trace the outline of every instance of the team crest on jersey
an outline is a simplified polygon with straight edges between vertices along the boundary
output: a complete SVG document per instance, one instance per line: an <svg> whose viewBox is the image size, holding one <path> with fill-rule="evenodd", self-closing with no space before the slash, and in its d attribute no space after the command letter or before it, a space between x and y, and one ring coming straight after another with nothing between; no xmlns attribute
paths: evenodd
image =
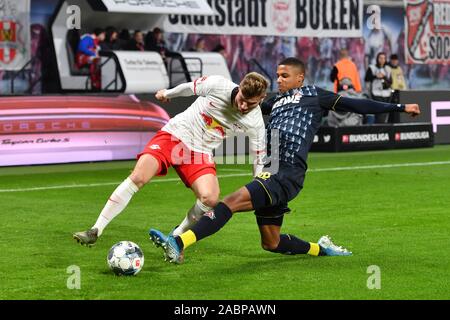
<svg viewBox="0 0 450 320"><path fill-rule="evenodd" d="M206 216L212 220L214 220L216 218L213 210L209 211L205 213L204 212L204 216Z"/></svg>
<svg viewBox="0 0 450 320"><path fill-rule="evenodd" d="M161 150L161 147L159 145L155 144L153 146L152 144L149 148L153 150Z"/></svg>

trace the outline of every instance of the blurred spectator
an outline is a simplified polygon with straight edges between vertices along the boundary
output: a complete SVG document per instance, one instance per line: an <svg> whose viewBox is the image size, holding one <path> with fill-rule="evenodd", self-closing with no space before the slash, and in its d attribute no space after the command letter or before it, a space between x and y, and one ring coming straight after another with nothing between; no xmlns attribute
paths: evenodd
<svg viewBox="0 0 450 320"><path fill-rule="evenodd" d="M190 51L199 52L205 52L205 39L201 37L199 38L198 38L196 42L194 47L190 49Z"/></svg>
<svg viewBox="0 0 450 320"><path fill-rule="evenodd" d="M296 56L301 60L307 62L306 69L305 78L306 76L306 82L311 83L315 83L315 71L318 65L318 58L320 58L319 47L319 43L318 38L304 37L299 37L297 40L297 52Z"/></svg>
<svg viewBox="0 0 450 320"><path fill-rule="evenodd" d="M100 44L101 50L106 51L120 50L121 46L118 37L119 36L118 32L116 28L112 26L110 26L105 29L105 41L101 42Z"/></svg>
<svg viewBox="0 0 450 320"><path fill-rule="evenodd" d="M145 50L144 37L143 33L140 30L136 30L133 35L133 37L129 42L125 49L127 50L134 51L143 51Z"/></svg>
<svg viewBox="0 0 450 320"><path fill-rule="evenodd" d="M355 113L342 111L329 111L327 118L327 122L329 126L335 127L354 126L363 125L363 115ZM346 97L355 98L363 98L362 94L356 91L350 78L344 76L339 82L337 89L337 93L342 96Z"/></svg>
<svg viewBox="0 0 450 320"><path fill-rule="evenodd" d="M169 69L171 69L171 65L169 59L178 60L181 66L182 72L184 74L186 83L192 81L186 64L184 59L181 54L172 51L167 48L165 43L164 38L163 30L157 27L152 30L154 31L148 33L145 39L145 49L149 51L155 51L159 53L170 72L174 71Z"/></svg>
<svg viewBox="0 0 450 320"><path fill-rule="evenodd" d="M99 52L100 48L100 44L105 38L105 31L97 27L92 34L84 34L80 39L78 46L76 55L76 59L77 67L81 69L84 67L89 66L90 73L90 77L92 89L96 91L101 89L101 74Z"/></svg>
<svg viewBox="0 0 450 320"><path fill-rule="evenodd" d="M216 52L221 54L226 60L227 56L226 49L223 45L219 43L219 44L216 45L212 50L212 52Z"/></svg>
<svg viewBox="0 0 450 320"><path fill-rule="evenodd" d="M391 69L387 63L386 58L386 54L383 52L379 52L377 56L375 65L373 64L369 66L366 72L365 80L368 85L370 96L373 100L384 102L390 102L391 96L391 83L392 85ZM375 123L387 123L388 119L389 113L383 113L375 115Z"/></svg>
<svg viewBox="0 0 450 320"><path fill-rule="evenodd" d="M163 58L164 60L165 58L165 54L166 46L165 42L163 38L163 34L162 29L155 27L152 32L148 32L145 38L145 50L159 52Z"/></svg>
<svg viewBox="0 0 450 320"><path fill-rule="evenodd" d="M392 90L403 90L407 89L407 86L403 71L399 64L399 59L397 55L393 53L390 57L389 67L390 66L391 67L392 83L392 87L391 85Z"/></svg>
<svg viewBox="0 0 450 320"><path fill-rule="evenodd" d="M131 39L130 33L128 29L122 29L119 34L118 37L118 41L120 45L120 49L124 49L126 48L128 44Z"/></svg>
<svg viewBox="0 0 450 320"><path fill-rule="evenodd" d="M320 58L318 61L318 66L316 70L315 81L317 83L324 83L328 82L329 74L332 65L333 57L333 40L330 38L321 38L319 41L319 46Z"/></svg>
<svg viewBox="0 0 450 320"><path fill-rule="evenodd" d="M400 103L400 90L404 90L407 89L407 86L403 71L399 64L398 55L394 54L390 55L390 60L389 64L391 68L392 80L392 84L391 88L392 90L391 103ZM390 113L390 122L395 123L400 122L400 114L396 113Z"/></svg>
<svg viewBox="0 0 450 320"><path fill-rule="evenodd" d="M330 75L330 79L334 84L334 92L337 93L339 84L342 79L347 78L351 81L353 89L354 90L359 93L362 91L359 72L357 67L350 58L348 54L348 50L346 48L342 48L339 53L340 57L339 61L335 64L332 70Z"/></svg>
<svg viewBox="0 0 450 320"><path fill-rule="evenodd" d="M77 52L80 56L98 57L98 53L100 48L99 43L105 40L105 31L100 28L96 28L93 33L89 34L85 34L81 36L80 40L78 45Z"/></svg>

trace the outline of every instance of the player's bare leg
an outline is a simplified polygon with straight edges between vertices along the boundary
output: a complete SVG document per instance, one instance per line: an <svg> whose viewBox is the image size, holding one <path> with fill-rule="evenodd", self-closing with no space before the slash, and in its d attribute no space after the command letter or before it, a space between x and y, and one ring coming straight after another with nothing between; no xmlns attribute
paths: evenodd
<svg viewBox="0 0 450 320"><path fill-rule="evenodd" d="M251 200L251 196L247 188L246 187L242 187L237 191L225 197L223 201L222 202L229 208L232 213L249 211L253 210L253 205Z"/></svg>
<svg viewBox="0 0 450 320"><path fill-rule="evenodd" d="M183 250L194 243L219 231L229 220L232 216L233 212L242 211L248 211L253 209L250 193L247 188L243 187L234 193L226 197L223 202L219 202L209 214L205 214L201 218L191 229L176 237L169 235L164 245L165 254L167 259L171 262L178 263L182 263L184 258Z"/></svg>
<svg viewBox="0 0 450 320"><path fill-rule="evenodd" d="M280 241L280 234L281 226L273 225L260 225L259 228L260 233L261 237L261 245L264 250L271 251L276 249L277 248Z"/></svg>
<svg viewBox="0 0 450 320"><path fill-rule="evenodd" d="M191 187L197 199L196 202L188 212L184 220L168 235L178 236L192 228L205 213L211 210L218 203L220 191L218 179L214 174L205 174L196 179L193 183ZM149 234L153 244L159 247L164 246L167 240L167 236L162 232L156 229L150 229Z"/></svg>
<svg viewBox="0 0 450 320"><path fill-rule="evenodd" d="M135 193L151 180L151 179L159 170L159 163L152 155L144 154L139 158L131 175L118 186L109 198L93 227L89 230L75 233L73 237L75 240L83 245L91 246L95 243L106 227L113 219L123 211L128 204Z"/></svg>
<svg viewBox="0 0 450 320"><path fill-rule="evenodd" d="M178 236L188 230L192 228L205 213L209 211L215 206L216 206L219 200L220 191L219 184L218 180L216 176L212 174L207 174L202 176L195 180L191 187L193 191L197 198L196 202L193 206L188 212L185 218L177 228L172 232L173 236Z"/></svg>

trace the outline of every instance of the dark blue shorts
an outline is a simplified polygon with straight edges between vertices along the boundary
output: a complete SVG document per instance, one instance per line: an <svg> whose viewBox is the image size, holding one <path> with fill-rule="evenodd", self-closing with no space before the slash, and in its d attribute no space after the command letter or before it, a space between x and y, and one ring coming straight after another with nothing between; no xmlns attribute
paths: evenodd
<svg viewBox="0 0 450 320"><path fill-rule="evenodd" d="M277 219L281 217L286 213L290 212L287 203L296 197L303 187L305 176L305 170L298 167L280 167L277 173L273 174L264 171L250 183L245 186L249 190L255 214L258 218L267 219ZM276 220L268 220L268 222L274 221ZM261 223L264 224L273 224L271 223Z"/></svg>

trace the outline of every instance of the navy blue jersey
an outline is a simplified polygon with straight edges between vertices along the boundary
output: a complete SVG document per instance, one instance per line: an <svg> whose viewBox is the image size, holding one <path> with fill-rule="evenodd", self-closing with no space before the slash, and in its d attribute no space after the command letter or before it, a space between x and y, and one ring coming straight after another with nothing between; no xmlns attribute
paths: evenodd
<svg viewBox="0 0 450 320"><path fill-rule="evenodd" d="M360 113L380 113L394 111L404 111L404 105L377 102L365 99L358 99L343 97L332 92L324 90L313 85L308 85L300 88L292 89L284 93L280 93L262 104L262 110L265 115L271 113L267 127L267 154L275 159L271 139L273 134L277 131L279 138L278 159L281 165L292 166L299 166L305 170L307 169L307 154L313 142L314 137L321 125L323 116L330 110L345 111Z"/></svg>

